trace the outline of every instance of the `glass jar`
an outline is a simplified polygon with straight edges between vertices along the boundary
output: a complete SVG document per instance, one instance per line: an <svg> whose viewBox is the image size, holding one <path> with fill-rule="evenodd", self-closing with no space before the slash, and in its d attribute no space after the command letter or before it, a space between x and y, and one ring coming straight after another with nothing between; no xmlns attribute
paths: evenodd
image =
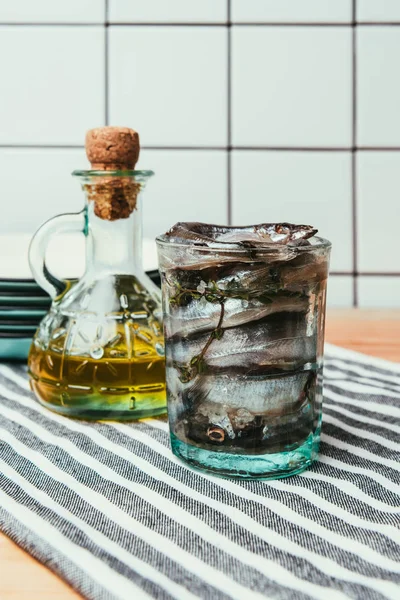
<svg viewBox="0 0 400 600"><path fill-rule="evenodd" d="M31 386L42 405L63 415L87 419L134 419L161 414L166 410L164 346L162 331L161 298L160 291L144 272L142 264L142 218L141 211L142 191L148 179L153 173L149 171L76 171L72 174L81 182L85 195L85 208L81 213L60 215L45 223L32 239L29 256L32 271L36 280L53 298L51 309L42 321L32 343L28 361ZM50 237L60 231L83 231L86 239L86 271L79 281L61 281L47 270L45 259L46 248Z"/></svg>
<svg viewBox="0 0 400 600"><path fill-rule="evenodd" d="M242 478L279 478L301 472L317 457L321 423L324 328L326 289L331 243L321 238L314 238L293 246L246 247L246 243L236 245L215 242L208 246L197 242L195 235L185 242L166 235L157 238L160 270L162 278L168 410L172 449L175 454L192 466L217 474Z"/></svg>

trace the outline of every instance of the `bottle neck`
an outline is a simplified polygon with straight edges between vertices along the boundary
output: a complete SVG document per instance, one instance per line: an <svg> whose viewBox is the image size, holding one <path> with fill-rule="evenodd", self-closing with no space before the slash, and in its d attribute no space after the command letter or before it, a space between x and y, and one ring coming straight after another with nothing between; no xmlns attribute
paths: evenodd
<svg viewBox="0 0 400 600"><path fill-rule="evenodd" d="M142 229L141 194L139 194L136 207L129 217L110 221L96 216L93 202L89 201L87 206L86 249L86 274L97 278L104 275L121 274L136 274L143 271L142 256Z"/></svg>

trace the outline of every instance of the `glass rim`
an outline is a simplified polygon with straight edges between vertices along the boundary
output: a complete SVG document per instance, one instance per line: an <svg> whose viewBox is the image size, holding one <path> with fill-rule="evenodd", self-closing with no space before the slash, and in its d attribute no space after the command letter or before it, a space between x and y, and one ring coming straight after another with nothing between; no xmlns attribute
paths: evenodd
<svg viewBox="0 0 400 600"><path fill-rule="evenodd" d="M297 252L308 252L320 249L331 249L332 243L328 240L319 236L315 236L306 240L311 243L307 245L294 245L274 243L269 246L252 246L246 247L240 246L227 242L213 242L213 246L203 245L191 241L185 242L178 242L166 237L164 233L156 237L156 242L159 247L172 247L196 250L205 253L212 253L216 251L229 254L248 254L250 250L258 255L263 254L273 254L281 251L285 248L293 250ZM317 243L312 243L313 240Z"/></svg>
<svg viewBox="0 0 400 600"><path fill-rule="evenodd" d="M77 177L123 177L144 178L148 178L154 175L154 171L150 170L75 170L72 172L72 176Z"/></svg>

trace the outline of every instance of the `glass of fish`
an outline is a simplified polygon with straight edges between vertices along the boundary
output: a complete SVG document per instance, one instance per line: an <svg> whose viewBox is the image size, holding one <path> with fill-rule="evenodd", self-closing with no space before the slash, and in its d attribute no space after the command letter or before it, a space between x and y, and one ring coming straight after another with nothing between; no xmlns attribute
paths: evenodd
<svg viewBox="0 0 400 600"><path fill-rule="evenodd" d="M157 238L160 271L162 281L166 366L167 399L172 449L174 454L194 467L222 476L242 478L281 478L301 472L316 459L318 451L321 425L324 328L327 281L331 243L315 235L318 231L310 226L285 223L263 224L245 227L231 227L194 223L178 223L165 234Z"/></svg>

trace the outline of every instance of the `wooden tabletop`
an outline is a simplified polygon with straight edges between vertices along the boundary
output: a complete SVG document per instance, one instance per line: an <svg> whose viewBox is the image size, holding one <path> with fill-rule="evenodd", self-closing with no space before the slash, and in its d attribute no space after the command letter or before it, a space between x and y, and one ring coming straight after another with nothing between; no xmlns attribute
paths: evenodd
<svg viewBox="0 0 400 600"><path fill-rule="evenodd" d="M326 341L339 346L377 357L393 361L400 362L400 310L382 309L378 310L348 309L336 309L328 312L326 323Z"/></svg>
<svg viewBox="0 0 400 600"><path fill-rule="evenodd" d="M326 326L326 340L330 343L367 354L393 361L400 362L400 310L386 310L336 309L329 311ZM15 544L4 535L0 534L0 600L72 600L82 597L73 591L70 587Z"/></svg>

